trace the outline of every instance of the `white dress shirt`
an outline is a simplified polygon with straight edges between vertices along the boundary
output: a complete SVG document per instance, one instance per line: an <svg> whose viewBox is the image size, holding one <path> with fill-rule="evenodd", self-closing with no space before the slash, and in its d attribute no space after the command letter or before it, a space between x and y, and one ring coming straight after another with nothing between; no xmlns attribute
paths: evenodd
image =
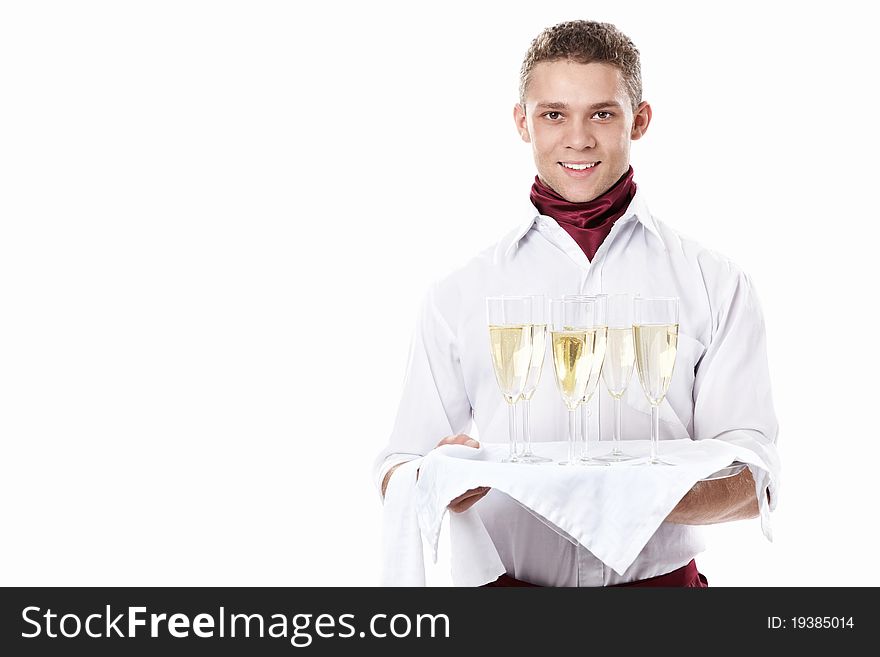
<svg viewBox="0 0 880 657"><path fill-rule="evenodd" d="M769 511L776 507L779 460L775 445L778 429L771 397L762 312L748 276L728 259L675 232L651 215L639 190L623 217L619 218L591 261L563 228L528 203L528 220L498 243L431 287L421 307L411 345L403 393L390 441L375 462L377 486L391 466L425 455L444 437L464 432L484 442L508 442L507 408L497 385L490 357L485 300L487 296L543 294L549 298L570 294L626 293L679 297L679 345L673 379L660 410L660 439L725 440L753 450L771 467L769 472L753 468L764 533L769 537ZM620 576L581 546L572 544L502 493L493 490L475 506L510 576L544 586L602 586L653 577L683 566L704 549L698 527L663 523L630 567ZM541 441L567 440L567 411L556 388L551 367L545 363L543 375L530 405L533 451L540 453ZM650 407L634 374L622 403L622 439L644 439L650 436ZM600 382L592 404L590 438L611 439L613 400Z"/></svg>

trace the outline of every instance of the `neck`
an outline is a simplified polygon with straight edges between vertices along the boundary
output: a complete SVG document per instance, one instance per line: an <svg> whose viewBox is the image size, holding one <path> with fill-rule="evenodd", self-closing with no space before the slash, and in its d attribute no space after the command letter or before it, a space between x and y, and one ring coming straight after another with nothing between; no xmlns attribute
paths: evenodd
<svg viewBox="0 0 880 657"><path fill-rule="evenodd" d="M592 260L599 246L610 231L614 222L624 214L636 192L633 170L630 166L626 173L604 193L587 202L573 202L565 199L536 176L530 195L531 200L540 213L553 218L572 236L584 252L588 259Z"/></svg>

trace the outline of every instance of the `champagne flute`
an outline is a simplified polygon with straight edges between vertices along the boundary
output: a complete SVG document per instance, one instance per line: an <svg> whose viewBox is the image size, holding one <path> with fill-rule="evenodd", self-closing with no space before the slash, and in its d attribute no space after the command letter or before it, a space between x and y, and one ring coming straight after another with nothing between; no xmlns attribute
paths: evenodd
<svg viewBox="0 0 880 657"><path fill-rule="evenodd" d="M568 411L569 419L568 459L558 463L562 465L571 465L577 463L575 454L576 436L576 410L583 397L590 375L591 355L594 349L595 332L587 329L593 323L596 310L596 299L585 299L564 298L551 300L551 341L557 386Z"/></svg>
<svg viewBox="0 0 880 657"><path fill-rule="evenodd" d="M544 295L531 295L532 307L532 330L531 343L532 351L527 379L520 399L523 412L523 437L524 449L518 460L528 463L539 463L552 461L551 459L532 452L531 447L530 418L530 401L538 385L541 376L546 350L547 322L547 304Z"/></svg>
<svg viewBox="0 0 880 657"><path fill-rule="evenodd" d="M510 450L507 458L502 462L518 462L515 405L522 393L527 379L532 351L532 321L531 317L532 303L531 298L522 296L514 297L487 297L487 315L489 327L490 349L495 376L504 400L508 403L509 435Z"/></svg>
<svg viewBox="0 0 880 657"><path fill-rule="evenodd" d="M614 420L613 447L611 453L599 458L612 462L620 462L637 458L621 450L621 401L631 379L635 362L632 322L633 301L631 295L625 293L608 295L607 301L608 336L605 359L602 371L602 378L613 400Z"/></svg>
<svg viewBox="0 0 880 657"><path fill-rule="evenodd" d="M672 297L642 298L636 296L633 309L634 313L633 336L636 366L642 388L651 406L651 436L649 465L673 465L658 458L659 434L659 407L665 397L673 375L678 339L678 298Z"/></svg>
<svg viewBox="0 0 880 657"><path fill-rule="evenodd" d="M586 327L591 336L592 351L586 355L589 359L589 375L583 398L580 403L583 441L583 450L579 459L581 464L588 465L608 465L603 460L594 458L589 455L589 404L596 390L606 352L607 327L606 320L606 304L607 294L597 295L567 295L563 298L590 300L594 302L595 311L587 318L589 322Z"/></svg>

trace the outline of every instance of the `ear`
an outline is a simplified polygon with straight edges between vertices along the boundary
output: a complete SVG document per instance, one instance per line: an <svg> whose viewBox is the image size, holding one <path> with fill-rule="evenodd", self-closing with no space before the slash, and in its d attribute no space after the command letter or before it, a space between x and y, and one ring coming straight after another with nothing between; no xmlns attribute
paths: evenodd
<svg viewBox="0 0 880 657"><path fill-rule="evenodd" d="M631 133L631 139L634 140L640 139L646 132L652 117L652 110L647 101L642 101L634 113L633 118L633 123Z"/></svg>
<svg viewBox="0 0 880 657"><path fill-rule="evenodd" d="M518 103L514 106L513 115L517 130L520 135L522 140L527 143L531 143L531 138L528 130L527 119L524 107Z"/></svg>

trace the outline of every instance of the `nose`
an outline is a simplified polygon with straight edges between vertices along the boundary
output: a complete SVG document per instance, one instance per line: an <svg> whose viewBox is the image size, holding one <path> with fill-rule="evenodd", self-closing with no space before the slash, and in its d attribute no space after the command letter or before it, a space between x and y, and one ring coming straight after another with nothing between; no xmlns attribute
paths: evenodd
<svg viewBox="0 0 880 657"><path fill-rule="evenodd" d="M566 140L566 146L575 150L581 150L596 147L596 142L593 127L588 118L581 121L574 121L569 123L568 130L565 136Z"/></svg>

